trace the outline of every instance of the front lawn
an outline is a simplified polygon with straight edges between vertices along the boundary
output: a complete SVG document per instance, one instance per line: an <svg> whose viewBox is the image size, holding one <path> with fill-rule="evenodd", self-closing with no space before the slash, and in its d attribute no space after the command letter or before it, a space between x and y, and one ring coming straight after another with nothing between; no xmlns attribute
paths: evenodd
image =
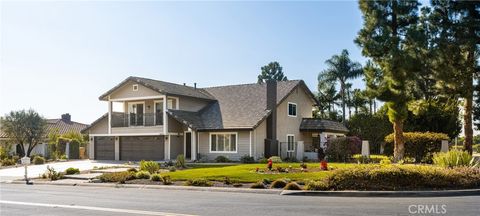
<svg viewBox="0 0 480 216"><path fill-rule="evenodd" d="M284 172L271 174L256 172L256 167L260 170L267 170L267 164L249 164L227 165L214 165L205 165L197 166L195 165L188 169L184 170L178 170L175 172L169 172L168 174L173 181L184 181L191 179L203 178L214 181L223 181L227 177L231 180L246 183L251 183L260 181L265 178L267 179L274 180L282 178L287 178L293 181L318 180L325 178L332 171L315 171L288 173ZM329 169L334 169L358 166L357 164L333 163L328 163ZM274 170L277 167L288 168L290 167L298 169L300 168L300 163L279 163L273 165ZM313 168L319 168L320 164L318 163L307 163L307 167L310 171Z"/></svg>

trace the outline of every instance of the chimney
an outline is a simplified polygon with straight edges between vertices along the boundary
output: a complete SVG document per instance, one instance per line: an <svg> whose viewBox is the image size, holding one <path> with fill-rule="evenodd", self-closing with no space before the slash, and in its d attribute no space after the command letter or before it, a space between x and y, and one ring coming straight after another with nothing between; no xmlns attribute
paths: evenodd
<svg viewBox="0 0 480 216"><path fill-rule="evenodd" d="M277 102L277 80L266 80L266 110L270 110L270 114L267 119L267 125L266 137L267 139L265 143L265 155L267 158L271 156L278 156L278 142L276 133L277 131L277 116L276 112Z"/></svg>
<svg viewBox="0 0 480 216"><path fill-rule="evenodd" d="M71 115L68 113L63 114L61 115L61 119L66 122L71 122Z"/></svg>
<svg viewBox="0 0 480 216"><path fill-rule="evenodd" d="M183 83L183 86L186 86L186 83Z"/></svg>
<svg viewBox="0 0 480 216"><path fill-rule="evenodd" d="M194 89L198 88L197 87L197 83L194 83Z"/></svg>

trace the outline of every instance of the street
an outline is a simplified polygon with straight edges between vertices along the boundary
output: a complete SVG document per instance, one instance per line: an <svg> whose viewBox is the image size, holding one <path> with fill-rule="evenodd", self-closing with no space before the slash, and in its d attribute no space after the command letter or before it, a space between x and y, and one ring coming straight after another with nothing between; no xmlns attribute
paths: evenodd
<svg viewBox="0 0 480 216"><path fill-rule="evenodd" d="M0 184L0 215L142 215L290 215L438 215L480 215L480 196L458 197L408 198L363 198L329 197L287 196L245 193L208 192L176 190L118 188L58 186L46 185L32 185ZM437 211L430 214L419 213L425 208ZM442 206L447 211L442 213Z"/></svg>

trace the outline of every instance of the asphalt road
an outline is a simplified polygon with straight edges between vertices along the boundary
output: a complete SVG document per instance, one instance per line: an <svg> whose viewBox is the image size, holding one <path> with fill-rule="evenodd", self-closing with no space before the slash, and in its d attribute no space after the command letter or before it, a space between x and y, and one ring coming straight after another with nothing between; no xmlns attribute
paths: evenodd
<svg viewBox="0 0 480 216"><path fill-rule="evenodd" d="M59 186L45 185L32 185L0 184L0 215L119 215L219 215L223 216L250 215L402 215L480 215L480 196L458 197L411 198L362 198L289 196L243 193L211 192L176 190L117 188ZM435 211L430 214L424 214L426 210Z"/></svg>

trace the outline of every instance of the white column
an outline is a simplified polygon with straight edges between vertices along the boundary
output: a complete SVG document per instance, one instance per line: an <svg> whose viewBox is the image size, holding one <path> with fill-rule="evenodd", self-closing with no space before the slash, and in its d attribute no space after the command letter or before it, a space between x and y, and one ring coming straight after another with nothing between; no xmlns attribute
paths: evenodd
<svg viewBox="0 0 480 216"><path fill-rule="evenodd" d="M67 142L66 145L65 154L67 159L69 159L69 155L70 147L69 149L70 145L70 142Z"/></svg>
<svg viewBox="0 0 480 216"><path fill-rule="evenodd" d="M197 154L196 152L197 140L197 132L194 130L192 130L192 135L191 152L191 159L192 161L198 159L196 158Z"/></svg>
<svg viewBox="0 0 480 216"><path fill-rule="evenodd" d="M369 157L370 153L369 148L369 141L367 140L362 140L362 151L361 149L362 156Z"/></svg>
<svg viewBox="0 0 480 216"><path fill-rule="evenodd" d="M168 135L164 137L166 137L165 143L165 147L164 150L165 150L164 154L165 160L169 160L171 159L170 156L171 156L170 153L170 143L171 137L172 136Z"/></svg>
<svg viewBox="0 0 480 216"><path fill-rule="evenodd" d="M88 151L89 159L92 160L94 159L94 138L93 136L89 136L89 144Z"/></svg>
<svg viewBox="0 0 480 216"><path fill-rule="evenodd" d="M251 157L253 156L252 147L253 149L252 145L253 141L252 143L252 131L249 131L249 156Z"/></svg>
<svg viewBox="0 0 480 216"><path fill-rule="evenodd" d="M448 141L446 140L442 140L441 143L441 152L448 152L449 147L448 146Z"/></svg>
<svg viewBox="0 0 480 216"><path fill-rule="evenodd" d="M114 137L115 146L114 147L115 151L114 149L115 155L115 160L118 160L116 161L120 160L120 137Z"/></svg>
<svg viewBox="0 0 480 216"><path fill-rule="evenodd" d="M108 133L111 134L111 128L112 112L112 101L108 101Z"/></svg>
<svg viewBox="0 0 480 216"><path fill-rule="evenodd" d="M165 135L168 133L168 121L167 110L167 106L168 102L167 97L168 96L164 95L163 100L164 101L163 104L163 131Z"/></svg>

